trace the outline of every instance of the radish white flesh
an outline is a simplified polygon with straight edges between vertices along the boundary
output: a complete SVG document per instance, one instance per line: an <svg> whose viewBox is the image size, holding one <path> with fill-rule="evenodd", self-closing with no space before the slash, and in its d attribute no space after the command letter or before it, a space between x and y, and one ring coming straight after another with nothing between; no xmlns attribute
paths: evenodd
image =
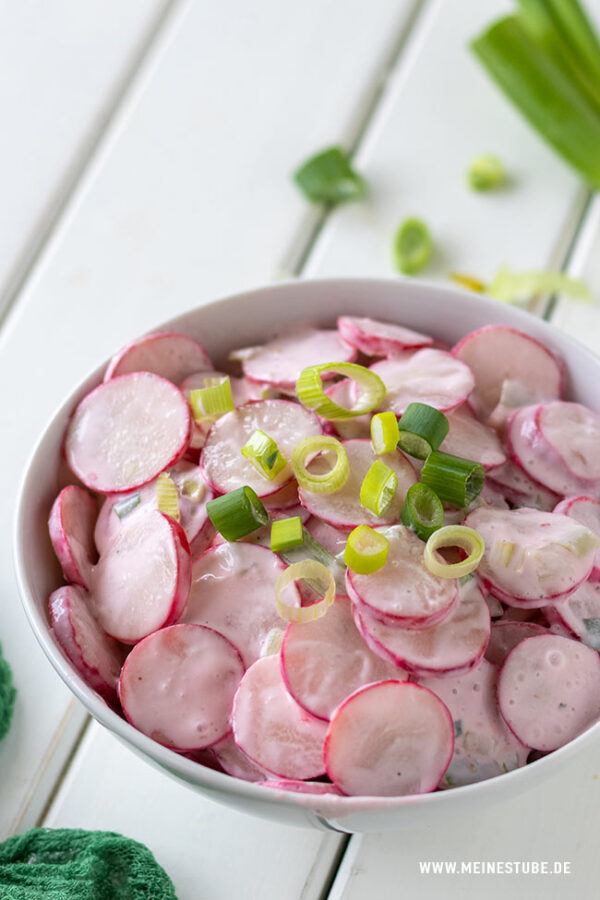
<svg viewBox="0 0 600 900"><path fill-rule="evenodd" d="M337 528L349 530L361 524L379 526L391 524L399 520L404 499L410 486L416 482L417 478L414 468L404 455L399 451L379 456L374 454L370 441L364 440L351 440L342 443L348 456L350 472L347 480L341 489L331 494L318 494L300 487L299 492L300 503L315 516ZM369 468L378 459L394 470L398 479L398 489L380 518L360 504L360 488Z"/></svg>
<svg viewBox="0 0 600 900"><path fill-rule="evenodd" d="M337 321L338 330L343 339L349 344L366 355L373 356L388 356L399 353L404 350L421 348L433 345L433 337L393 324L372 319L349 316L340 316Z"/></svg>
<svg viewBox="0 0 600 900"><path fill-rule="evenodd" d="M191 423L188 404L178 388L165 379L147 372L137 372L115 378L97 387L80 402L68 426L65 444L66 458L72 470L86 486L101 493L121 492L134 489L152 480L163 470L176 463L185 450L189 439Z"/></svg>
<svg viewBox="0 0 600 900"><path fill-rule="evenodd" d="M308 366L319 365L331 362L352 362L357 356L356 350L344 342L336 330L319 330L306 327L290 331L260 347L252 348L242 363L244 374L251 380L281 388L293 390L302 370Z"/></svg>
<svg viewBox="0 0 600 900"><path fill-rule="evenodd" d="M177 384L193 372L213 369L213 365L205 349L195 340L185 335L171 332L165 332L143 336L125 347L114 356L109 364L104 378L105 382L120 375L135 372L151 372Z"/></svg>
<svg viewBox="0 0 600 900"><path fill-rule="evenodd" d="M524 385L525 397L521 405L558 398L562 395L564 375L561 363L538 341L515 329L500 325L488 325L467 335L451 350L454 356L469 366L475 378L475 388L469 399L470 404L478 417L485 421L490 416L501 400L503 384L506 380Z"/></svg>
<svg viewBox="0 0 600 900"><path fill-rule="evenodd" d="M498 668L484 659L475 670L456 678L423 678L420 683L435 693L447 705L454 721L455 746L452 760L440 786L445 789L481 781L525 765L529 751L509 730L499 713L496 698Z"/></svg>
<svg viewBox="0 0 600 900"><path fill-rule="evenodd" d="M301 781L297 780L288 779L286 780L273 780L260 782L261 786L268 787L273 789L286 791L295 793L321 795L330 794L340 796L341 792L333 784L320 782Z"/></svg>
<svg viewBox="0 0 600 900"><path fill-rule="evenodd" d="M132 725L165 746L180 750L202 749L213 745L230 730L230 719L233 697L244 671L242 662L236 648L224 637L211 629L198 625L175 625L156 632L137 644L125 661L120 680L120 699L125 715Z"/></svg>
<svg viewBox="0 0 600 900"><path fill-rule="evenodd" d="M226 773L234 777L251 782L263 782L270 776L245 755L241 749L235 742L230 733L211 748L219 764Z"/></svg>
<svg viewBox="0 0 600 900"><path fill-rule="evenodd" d="M490 638L485 655L486 660L500 667L512 649L523 640L548 632L545 627L534 622L521 621L500 621L492 624Z"/></svg>
<svg viewBox="0 0 600 900"><path fill-rule="evenodd" d="M600 500L590 497L584 496L566 498L557 505L554 509L555 513L569 516L593 531L600 539ZM594 566L593 570L590 576L590 580L600 580L600 548L596 554Z"/></svg>
<svg viewBox="0 0 600 900"><path fill-rule="evenodd" d="M60 492L53 504L49 518L49 534L55 552L60 563L66 580L71 583L88 588L92 567L97 559L93 536L97 510L96 500L86 491L75 485L69 485Z"/></svg>
<svg viewBox="0 0 600 900"><path fill-rule="evenodd" d="M260 767L280 777L303 780L320 776L324 773L323 748L326 731L326 724L306 712L289 696L281 676L279 655L272 655L259 660L248 669L241 682L234 699L232 721L235 741L248 756Z"/></svg>
<svg viewBox="0 0 600 900"><path fill-rule="evenodd" d="M114 705L117 701L117 686L124 657L124 649L114 640L104 633L92 614L88 594L78 586L64 586L53 592L49 599L49 612L52 629L63 650L88 685L95 690L108 702Z"/></svg>
<svg viewBox="0 0 600 900"><path fill-rule="evenodd" d="M455 456L478 461L483 465L486 470L494 469L506 462L506 455L496 434L492 429L482 424L472 415L467 406L463 405L455 410L447 413L449 432L442 444L440 450Z"/></svg>
<svg viewBox="0 0 600 900"><path fill-rule="evenodd" d="M201 463L208 481L218 492L225 493L245 485L252 487L260 498L274 494L285 484L291 480L291 470L286 467L272 481L266 478L241 454L241 450L256 429L263 431L275 441L283 457L289 461L294 448L299 441L309 436L321 434L322 430L315 415L298 404L280 400L268 400L250 404L222 416L214 425L202 450Z"/></svg>
<svg viewBox="0 0 600 900"><path fill-rule="evenodd" d="M477 576L488 590L500 599L512 598L517 601L531 602L541 606L562 599L574 591L591 574L599 539L588 529L568 517L525 508L505 511L481 507L467 516L464 524L477 530L485 541L485 552L477 571Z"/></svg>
<svg viewBox="0 0 600 900"><path fill-rule="evenodd" d="M364 684L389 679L405 680L408 675L391 662L384 661L367 647L354 623L350 601L344 595L339 595L324 616L312 622L288 626L281 650L281 665L283 679L290 694L307 711L320 719L329 720L334 710L346 697Z"/></svg>
<svg viewBox="0 0 600 900"><path fill-rule="evenodd" d="M509 654L502 668L498 684L498 701L501 714L513 732L521 741L534 749L548 751L556 749L567 743L596 721L600 715L600 657L596 651L576 641L556 635L539 635L521 642Z"/></svg>
<svg viewBox="0 0 600 900"><path fill-rule="evenodd" d="M342 440L361 439L370 439L370 430L371 414L335 421L321 420L325 430ZM349 378L338 382L326 391L327 396L340 406L351 409L356 400L356 394L354 390L354 384Z"/></svg>
<svg viewBox="0 0 600 900"><path fill-rule="evenodd" d="M434 407L443 412L454 409L466 401L473 388L473 377L468 367L448 353L441 350L427 348L411 353L406 353L374 364L370 367L384 382L387 392L380 409L393 411L397 416L401 416L411 402L420 402Z"/></svg>
<svg viewBox="0 0 600 900"><path fill-rule="evenodd" d="M553 611L569 633L577 636L582 642L595 650L600 652L600 582L586 582L566 600L556 605Z"/></svg>
<svg viewBox="0 0 600 900"><path fill-rule="evenodd" d="M475 580L471 579L459 588L458 600L448 616L440 623L430 628L415 630L386 626L360 609L355 610L356 624L369 647L382 658L416 675L425 677L432 674L459 675L477 666L485 651L490 635L490 615L483 596Z"/></svg>
<svg viewBox="0 0 600 900"><path fill-rule="evenodd" d="M172 519L156 510L128 522L125 520L119 534L101 557L92 577L92 604L98 620L107 633L125 643L134 643L154 631L177 621L182 613L189 594L191 578L191 560L188 542L180 525Z"/></svg>
<svg viewBox="0 0 600 900"><path fill-rule="evenodd" d="M264 643L270 631L275 628L283 628L285 624L278 614L275 605L275 585L285 566L278 556L265 547L244 543L225 543L208 550L194 562L192 570L192 583L182 622L203 624L211 627L223 634L239 648L245 666L249 666L261 656ZM285 600L290 605L301 603L295 587L291 586Z"/></svg>
<svg viewBox="0 0 600 900"><path fill-rule="evenodd" d="M307 520L306 527L307 531L327 550L334 555L343 553L347 542L348 532L334 527L323 521L317 517L312 517Z"/></svg>
<svg viewBox="0 0 600 900"><path fill-rule="evenodd" d="M558 500L558 495L531 478L521 467L509 459L502 465L493 469L486 478L486 484L496 489L511 503L516 506L526 506L549 512L553 510Z"/></svg>
<svg viewBox="0 0 600 900"><path fill-rule="evenodd" d="M360 575L348 569L346 577L347 593L356 604L361 615L365 611L389 626L413 629L431 628L449 615L458 597L458 587L455 580L439 578L430 573L423 563L424 543L411 531L403 526L394 526L386 531L389 547L386 565L370 575Z"/></svg>
<svg viewBox="0 0 600 900"><path fill-rule="evenodd" d="M325 745L325 760L327 773L335 785L346 795L391 796L425 793L436 789L451 759L454 745L453 722L447 707L431 692L417 685L406 682L382 681L361 688L345 700L334 713L328 729Z"/></svg>

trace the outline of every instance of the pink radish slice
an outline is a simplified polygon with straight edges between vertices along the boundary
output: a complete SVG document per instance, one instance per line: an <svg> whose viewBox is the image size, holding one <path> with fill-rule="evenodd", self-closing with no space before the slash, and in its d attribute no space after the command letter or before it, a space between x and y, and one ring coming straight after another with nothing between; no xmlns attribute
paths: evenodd
<svg viewBox="0 0 600 900"><path fill-rule="evenodd" d="M223 634L239 648L246 667L260 658L265 640L272 629L286 627L275 607L275 588L278 578L286 567L277 556L265 547L242 543L225 543L206 551L193 563L191 590L181 622L203 624L211 627ZM293 593L286 596L286 602L300 604L299 594L293 588Z"/></svg>
<svg viewBox="0 0 600 900"><path fill-rule="evenodd" d="M97 559L93 536L97 510L96 500L86 491L75 485L69 485L60 492L53 504L49 518L49 532L51 541L67 581L87 588L89 584L91 569Z"/></svg>
<svg viewBox="0 0 600 900"><path fill-rule="evenodd" d="M229 775L250 782L264 782L270 776L247 757L229 734L212 747L212 751L222 769Z"/></svg>
<svg viewBox="0 0 600 900"><path fill-rule="evenodd" d="M500 621L492 624L490 640L485 655L486 660L498 666L502 666L509 653L517 644L526 639L537 635L547 633L547 629L543 626L533 622L521 621Z"/></svg>
<svg viewBox="0 0 600 900"><path fill-rule="evenodd" d="M338 796L341 796L341 792L331 783L316 782L287 779L288 780L275 780L259 782L260 786L294 793L320 795L330 794Z"/></svg>
<svg viewBox="0 0 600 900"><path fill-rule="evenodd" d="M104 378L105 382L118 376L134 372L151 372L177 384L190 374L203 370L211 370L213 365L205 349L195 340L185 335L171 332L166 332L143 336L126 346L114 356L109 364Z"/></svg>
<svg viewBox="0 0 600 900"><path fill-rule="evenodd" d="M549 602L555 602L567 596L589 577L594 564L598 538L586 528L568 517L526 508L505 511L480 507L468 515L464 524L477 530L485 541L485 552L477 571L477 576L489 591L505 602L530 602L542 606Z"/></svg>
<svg viewBox="0 0 600 900"><path fill-rule="evenodd" d="M380 570L368 575L360 575L348 569L346 576L347 593L356 604L360 615L369 614L388 626L412 629L430 628L444 620L449 615L458 598L458 587L455 580L438 578L428 571L423 562L424 543L411 531L403 526L395 526L385 531L389 544L387 562Z"/></svg>
<svg viewBox="0 0 600 900"><path fill-rule="evenodd" d="M554 509L554 513L566 515L574 519L588 528L600 538L600 500L591 497L583 496L565 498ZM600 548L596 554L594 567L590 576L590 580L600 580Z"/></svg>
<svg viewBox="0 0 600 900"><path fill-rule="evenodd" d="M402 667L415 675L425 677L432 674L457 675L476 667L484 654L490 635L490 615L482 593L475 580L471 579L459 588L459 599L448 616L440 623L430 628L414 630L386 626L360 609L355 610L356 624L368 646L383 659Z"/></svg>
<svg viewBox="0 0 600 900"><path fill-rule="evenodd" d="M346 482L341 489L331 494L319 494L300 488L299 493L300 501L311 513L337 528L349 530L361 524L380 526L391 524L399 520L404 499L409 487L417 481L416 474L411 464L401 452L397 451L379 456L374 454L370 441L364 440L352 440L343 442L349 461L350 473ZM380 460L395 471L398 478L398 488L391 502L380 518L360 504L360 488L369 468L376 460Z"/></svg>
<svg viewBox="0 0 600 900"><path fill-rule="evenodd" d="M125 643L134 643L158 629L175 623L183 611L190 591L191 573L191 560L189 546L181 525L157 510L124 523L117 537L101 557L92 577L92 606L101 625L108 634Z"/></svg>
<svg viewBox="0 0 600 900"><path fill-rule="evenodd" d="M433 342L433 337L393 324L372 319L348 316L340 316L337 321L338 330L342 338L349 344L366 355L387 356L399 353L408 349L415 349L430 346Z"/></svg>
<svg viewBox="0 0 600 900"><path fill-rule="evenodd" d="M431 692L418 685L394 680L379 682L362 687L345 700L334 713L329 726L325 743L325 761L327 773L335 785L346 795L397 796L430 792L437 787L452 757L454 746L453 722L447 707Z"/></svg>
<svg viewBox="0 0 600 900"><path fill-rule="evenodd" d="M578 403L556 401L539 407L536 417L537 427L544 440L553 448L569 475L582 485L589 484L591 494L600 496L600 460L598 452L600 441L600 415ZM551 489L556 489L554 485L550 485Z"/></svg>
<svg viewBox="0 0 600 900"><path fill-rule="evenodd" d="M244 671L238 651L227 639L213 630L199 625L173 625L149 635L134 648L126 659L121 675L119 690L121 703L126 717L136 728L165 746L180 750L204 749L213 745L229 732L233 698Z"/></svg>
<svg viewBox="0 0 600 900"><path fill-rule="evenodd" d="M485 600L489 610L490 614L492 620L500 618L504 613L504 608L501 602L497 598L490 594L486 593L485 596Z"/></svg>
<svg viewBox="0 0 600 900"><path fill-rule="evenodd" d="M305 367L332 362L353 362L356 358L356 350L345 343L336 330L319 330L308 327L304 327L289 331L260 347L253 348L242 362L244 374L248 379L279 388L295 389L296 382Z"/></svg>
<svg viewBox="0 0 600 900"><path fill-rule="evenodd" d="M463 406L447 413L449 432L440 448L444 452L460 457L479 461L487 471L503 464L506 460L506 455L495 432L478 421L469 410L467 406Z"/></svg>
<svg viewBox="0 0 600 900"><path fill-rule="evenodd" d="M289 482L276 492L264 498L263 502L266 508L271 512L280 511L284 511L299 506L299 501L297 484L295 480Z"/></svg>
<svg viewBox="0 0 600 900"><path fill-rule="evenodd" d="M549 512L553 510L559 498L556 494L534 480L518 465L509 459L502 465L493 469L486 478L486 484L497 490L511 503L516 506L526 506Z"/></svg>
<svg viewBox="0 0 600 900"><path fill-rule="evenodd" d="M582 642L595 650L600 652L600 583L587 581L566 600L554 607L552 611L569 633L578 637Z"/></svg>
<svg viewBox="0 0 600 900"><path fill-rule="evenodd" d="M64 586L53 592L49 599L49 612L52 629L62 649L87 684L101 695L105 700L113 705L117 704L117 686L124 657L124 649L114 640L104 633L91 613L89 599L84 590L75 586Z"/></svg>
<svg viewBox="0 0 600 900"><path fill-rule="evenodd" d="M322 424L325 430L342 440L361 439L370 439L370 428L371 414L343 420L335 421L322 420ZM356 399L353 389L354 384L349 378L336 383L325 392L335 403L346 408L351 408Z"/></svg>
<svg viewBox="0 0 600 900"><path fill-rule="evenodd" d="M349 533L336 528L316 517L312 517L306 522L306 527L310 534L327 550L334 555L338 555L344 551Z"/></svg>
<svg viewBox="0 0 600 900"><path fill-rule="evenodd" d="M556 635L539 635L521 642L509 654L500 673L498 685L498 701L501 714L513 732L521 741L534 749L547 751L556 749L571 741L600 717L600 658L597 652L576 641Z"/></svg>
<svg viewBox="0 0 600 900"><path fill-rule="evenodd" d="M246 754L260 767L280 777L302 780L319 777L324 772L323 749L326 731L325 723L308 714L289 695L281 678L279 655L272 655L259 660L249 668L242 679L234 699L232 721L235 741Z"/></svg>
<svg viewBox="0 0 600 900"><path fill-rule="evenodd" d="M115 378L97 387L79 403L68 426L65 442L65 453L70 467L85 485L101 493L110 493L131 490L151 481L162 471L177 462L187 447L191 424L189 407L181 392L166 379L146 372L136 372Z"/></svg>
<svg viewBox="0 0 600 900"><path fill-rule="evenodd" d="M457 678L433 678L421 679L420 683L435 693L447 705L454 721L455 746L453 757L440 787L449 788L477 782L496 776L525 765L529 751L511 732L499 714L496 698L498 668L483 659L477 668Z"/></svg>
<svg viewBox="0 0 600 900"><path fill-rule="evenodd" d="M281 669L284 682L292 697L311 714L326 721L330 719L334 710L346 697L364 684L389 679L405 680L408 674L399 670L395 664L384 661L367 647L353 621L350 600L339 594L334 603L320 619L304 624L293 624L288 626L281 650Z"/></svg>
<svg viewBox="0 0 600 900"><path fill-rule="evenodd" d="M225 493L245 485L252 487L260 498L275 494L282 486L291 480L291 470L286 468L272 480L265 479L241 453L241 449L256 430L262 430L274 440L284 458L289 461L295 446L301 439L323 433L315 415L296 403L279 400L268 400L246 405L219 418L211 430L201 454L201 463L208 481L217 492Z"/></svg>
<svg viewBox="0 0 600 900"><path fill-rule="evenodd" d="M475 379L475 389L468 400L478 418L486 421L500 401L503 385L506 380L523 385L526 392L524 403L532 403L557 398L562 395L564 384L564 371L562 363L545 347L535 339L515 329L500 325L488 325L465 336L452 350L454 356L470 367Z"/></svg>
<svg viewBox="0 0 600 900"><path fill-rule="evenodd" d="M411 353L407 353L375 363L369 368L384 381L387 392L380 409L393 411L397 416L401 416L411 402L420 402L434 407L444 412L456 408L466 401L473 388L474 382L469 368L450 354L440 350L427 348Z"/></svg>

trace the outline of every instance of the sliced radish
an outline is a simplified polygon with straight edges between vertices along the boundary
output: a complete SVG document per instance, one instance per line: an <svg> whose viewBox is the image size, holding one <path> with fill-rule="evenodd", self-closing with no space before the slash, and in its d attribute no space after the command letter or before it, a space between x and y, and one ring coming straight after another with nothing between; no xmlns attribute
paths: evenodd
<svg viewBox="0 0 600 900"><path fill-rule="evenodd" d="M509 654L500 673L498 685L498 701L501 714L515 735L524 743L537 750L550 751L562 746L577 736L600 717L600 658L597 652L576 641L556 635L539 635L521 642Z"/></svg>
<svg viewBox="0 0 600 900"><path fill-rule="evenodd" d="M324 430L343 440L360 439L370 439L370 428L371 414L335 421L322 421ZM354 383L349 379L345 379L336 383L324 392L337 404L345 408L351 408L355 400Z"/></svg>
<svg viewBox="0 0 600 900"><path fill-rule="evenodd" d="M88 588L92 567L98 559L94 544L94 527L98 511L95 499L85 490L75 485L69 485L60 492L53 504L49 518L49 532L51 541L67 581Z"/></svg>
<svg viewBox="0 0 600 900"><path fill-rule="evenodd" d="M583 496L565 498L554 509L555 513L569 516L584 525L600 537L600 500L591 497ZM596 554L594 567L590 576L590 580L600 580L600 548Z"/></svg>
<svg viewBox="0 0 600 900"><path fill-rule="evenodd" d="M123 710L129 722L139 730L165 746L180 750L204 749L216 743L230 730L230 720L233 698L244 671L243 665L237 649L224 637L213 630L199 625L173 625L152 634L136 645L127 658L121 674L119 693Z"/></svg>
<svg viewBox="0 0 600 900"><path fill-rule="evenodd" d="M364 440L351 440L343 443L348 457L350 471L347 481L341 489L331 494L318 494L299 488L300 503L314 515L337 528L350 530L360 524L377 525L387 525L398 521L407 490L417 479L416 474L411 464L400 451L378 456L374 454L370 441ZM394 470L398 478L398 488L392 500L380 518L360 504L360 488L369 468L376 460L380 460Z"/></svg>
<svg viewBox="0 0 600 900"><path fill-rule="evenodd" d="M531 603L540 606L560 600L574 591L591 574L599 539L586 528L568 517L526 508L505 511L480 507L468 515L464 523L479 532L485 541L485 552L476 573L487 589L501 600Z"/></svg>
<svg viewBox="0 0 600 900"><path fill-rule="evenodd" d="M558 618L559 622L567 629L569 634L577 636L582 642L595 650L600 652L600 583L588 581L575 591L568 599L557 605L552 611Z"/></svg>
<svg viewBox="0 0 600 900"><path fill-rule="evenodd" d="M104 381L132 372L151 372L177 384L190 374L203 370L211 370L213 365L206 351L199 342L185 335L172 332L166 332L143 336L127 345L112 358L105 373Z"/></svg>
<svg viewBox="0 0 600 900"><path fill-rule="evenodd" d="M302 370L308 366L319 365L330 362L352 362L357 356L356 350L345 342L335 330L318 330L307 326L289 331L260 347L252 348L242 362L244 375L251 380L281 388L293 390Z"/></svg>
<svg viewBox="0 0 600 900"><path fill-rule="evenodd" d="M301 439L323 433L315 415L297 403L280 400L268 400L250 404L222 416L214 425L202 450L201 463L209 483L219 492L225 493L245 485L252 487L260 498L275 494L292 476L289 468L285 468L273 480L269 480L259 473L250 461L241 455L241 449L256 430L262 430L275 441L283 457L289 461L295 446Z"/></svg>
<svg viewBox="0 0 600 900"><path fill-rule="evenodd" d="M97 387L79 403L68 426L65 442L66 458L72 470L86 486L102 493L120 492L134 489L152 480L163 470L176 463L185 450L189 439L191 423L188 404L179 390L164 378L145 372L136 372L115 378Z"/></svg>
<svg viewBox="0 0 600 900"><path fill-rule="evenodd" d="M453 723L448 709L433 693L418 685L390 680L368 685L359 689L344 701L333 714L327 733L325 745L325 760L327 773L335 785L346 795L397 796L430 792L437 787L451 760L454 746Z"/></svg>
<svg viewBox="0 0 600 900"><path fill-rule="evenodd" d="M522 621L500 621L492 623L490 639L485 655L486 660L498 666L502 666L509 653L517 644L526 639L537 635L547 633L547 628L534 622Z"/></svg>
<svg viewBox="0 0 600 900"><path fill-rule="evenodd" d="M387 392L380 409L393 411L397 416L401 416L411 402L420 402L434 407L444 412L456 408L466 401L473 388L473 377L468 367L448 353L440 350L426 348L412 353L406 353L375 363L370 367L384 382Z"/></svg>
<svg viewBox="0 0 600 900"><path fill-rule="evenodd" d="M105 700L113 705L117 704L117 686L122 664L125 657L124 648L103 632L91 612L89 598L85 591L75 586L64 586L53 592L49 599L49 612L52 629L61 647L87 684L101 695Z"/></svg>
<svg viewBox="0 0 600 900"><path fill-rule="evenodd" d="M324 616L312 622L288 626L281 650L281 665L284 682L292 697L311 714L326 721L330 719L334 710L346 697L364 684L389 679L405 680L408 674L399 670L395 664L384 661L367 647L354 623L349 599L339 594L334 603Z"/></svg>
<svg viewBox="0 0 600 900"><path fill-rule="evenodd" d="M92 604L98 620L107 633L125 643L134 643L156 630L176 622L183 611L190 591L191 573L191 560L189 546L182 528L177 522L156 510L125 523L117 536L101 557L92 577Z"/></svg>
<svg viewBox="0 0 600 900"><path fill-rule="evenodd" d="M279 655L274 655L258 660L246 672L235 695L232 721L235 741L248 756L260 767L280 777L302 780L317 777L324 773L323 748L326 731L325 723L308 714L289 695L281 677Z"/></svg>
<svg viewBox="0 0 600 900"><path fill-rule="evenodd" d="M356 624L368 646L383 659L403 668L415 675L425 677L432 674L459 675L477 666L485 651L490 635L490 614L482 593L475 580L471 579L459 588L458 600L448 616L440 623L430 628L415 630L386 626L360 608L355 609Z"/></svg>
<svg viewBox="0 0 600 900"><path fill-rule="evenodd" d="M268 779L269 775L252 761L235 742L230 733L211 748L218 762L225 773L249 782L264 782Z"/></svg>
<svg viewBox="0 0 600 900"><path fill-rule="evenodd" d="M463 405L455 410L447 413L449 432L440 448L444 452L460 457L479 461L487 471L503 464L506 460L506 455L496 434L492 429L482 424L472 415L467 406Z"/></svg>
<svg viewBox="0 0 600 900"><path fill-rule="evenodd" d="M405 350L427 347L433 344L433 337L393 324L372 319L349 316L340 316L337 321L338 330L343 339L349 344L366 355L387 356L399 353Z"/></svg>
<svg viewBox="0 0 600 900"><path fill-rule="evenodd" d="M264 498L263 502L265 506L271 513L282 512L292 508L299 507L298 487L296 482L293 480L286 484L276 492ZM308 516L305 510L302 511L304 515Z"/></svg>
<svg viewBox="0 0 600 900"><path fill-rule="evenodd" d="M275 589L278 578L286 567L277 556L265 547L244 543L225 543L206 551L193 563L191 591L181 622L204 624L227 636L239 649L246 667L260 658L266 638L272 629L284 627L284 623L277 612L275 604ZM294 587L285 599L289 605L300 604L300 598Z"/></svg>
<svg viewBox="0 0 600 900"><path fill-rule="evenodd" d="M390 545L386 565L370 575L360 575L348 569L346 579L348 596L357 604L359 613L369 614L389 626L416 629L430 628L444 620L450 613L458 598L458 588L455 580L440 578L431 574L423 563L424 543L411 531L403 526L395 526L385 531Z"/></svg>
<svg viewBox="0 0 600 900"><path fill-rule="evenodd" d="M341 796L341 792L333 784L329 783L310 781L303 781L289 779L285 780L273 780L260 782L261 786L268 787L276 790L280 790L295 793L319 795L329 794Z"/></svg>
<svg viewBox="0 0 600 900"><path fill-rule="evenodd" d="M493 469L486 478L486 484L496 489L511 503L516 506L526 506L549 512L553 510L558 500L558 495L548 489L538 482L529 477L521 467L509 459L502 465Z"/></svg>
<svg viewBox="0 0 600 900"><path fill-rule="evenodd" d="M484 659L475 670L456 678L423 678L420 683L431 690L446 704L454 720L455 747L451 763L440 786L447 788L478 782L526 765L529 749L510 732L499 713L496 698L498 668Z"/></svg>
<svg viewBox="0 0 600 900"><path fill-rule="evenodd" d="M454 356L469 366L475 378L475 388L468 401L478 417L486 421L500 403L504 381L512 382L514 393L516 384L523 385L523 400L518 406L561 397L564 384L564 372L562 364L547 348L530 336L513 328L501 325L488 325L465 336L452 350Z"/></svg>
<svg viewBox="0 0 600 900"><path fill-rule="evenodd" d="M344 552L348 536L348 532L336 528L328 524L317 517L311 517L306 524L306 528L313 537L327 550L334 555L337 555Z"/></svg>

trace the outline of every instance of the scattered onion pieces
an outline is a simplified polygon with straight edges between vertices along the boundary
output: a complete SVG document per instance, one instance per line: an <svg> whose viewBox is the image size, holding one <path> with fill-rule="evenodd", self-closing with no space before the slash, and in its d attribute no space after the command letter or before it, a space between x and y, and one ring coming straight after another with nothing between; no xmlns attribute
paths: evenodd
<svg viewBox="0 0 600 900"><path fill-rule="evenodd" d="M310 492L325 494L332 493L341 489L347 480L350 472L348 457L345 449L337 439L330 436L319 435L305 438L298 442L294 448L292 456L292 467L294 475L300 487ZM332 452L337 456L334 465L329 471L322 473L311 472L307 468L306 459L313 459L317 454Z"/></svg>
<svg viewBox="0 0 600 900"><path fill-rule="evenodd" d="M369 413L380 405L386 394L386 389L382 380L377 374L362 366L352 363L332 362L325 364L306 367L301 373L296 385L296 392L301 404L323 418L332 421L351 418ZM324 391L321 377L322 373L333 373L350 379L358 385L360 393L352 408L348 409L334 402Z"/></svg>
<svg viewBox="0 0 600 900"><path fill-rule="evenodd" d="M474 571L478 566L485 550L485 543L481 535L474 529L460 525L449 525L438 529L428 538L424 551L424 563L427 569L434 575L441 578L454 579L463 577ZM442 549L458 547L468 553L467 558L459 562L451 564L444 561L436 552Z"/></svg>
<svg viewBox="0 0 600 900"><path fill-rule="evenodd" d="M316 620L325 614L335 598L335 581L333 575L323 564L311 559L305 559L291 565L281 573L276 584L275 593L275 601L277 610L282 619L289 622L298 623L304 623ZM309 606L293 607L289 606L281 599L284 589L297 580L310 581L311 586L323 593L322 598Z"/></svg>
<svg viewBox="0 0 600 900"><path fill-rule="evenodd" d="M167 472L161 472L157 478L156 487L156 497L158 510L178 521L180 517L179 500L178 490L173 480Z"/></svg>

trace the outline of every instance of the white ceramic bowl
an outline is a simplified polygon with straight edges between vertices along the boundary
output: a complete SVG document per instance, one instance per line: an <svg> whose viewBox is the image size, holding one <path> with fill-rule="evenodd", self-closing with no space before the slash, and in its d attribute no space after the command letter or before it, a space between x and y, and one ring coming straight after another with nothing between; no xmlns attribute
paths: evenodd
<svg viewBox="0 0 600 900"><path fill-rule="evenodd" d="M161 769L203 793L246 812L290 823L351 832L381 831L437 821L444 814L455 816L524 790L560 769L565 761L600 736L599 723L561 749L528 766L481 783L437 793L399 798L346 798L330 801L320 796L296 795L257 786L205 768L160 745L136 730L112 710L90 689L63 655L49 627L46 598L61 582L61 573L48 539L47 522L50 507L58 490L61 440L70 414L78 400L101 380L104 366L79 385L61 406L44 432L28 464L18 501L15 541L16 571L25 609L34 632L54 668L90 713L128 746ZM216 362L231 349L263 342L274 331L295 322L308 322L331 327L339 314L366 315L394 322L432 334L452 344L468 332L491 322L517 327L543 342L565 360L569 375L569 395L600 412L600 360L576 342L544 322L521 311L460 290L408 280L337 280L282 283L216 301L162 324L157 330L178 330L200 339Z"/></svg>

